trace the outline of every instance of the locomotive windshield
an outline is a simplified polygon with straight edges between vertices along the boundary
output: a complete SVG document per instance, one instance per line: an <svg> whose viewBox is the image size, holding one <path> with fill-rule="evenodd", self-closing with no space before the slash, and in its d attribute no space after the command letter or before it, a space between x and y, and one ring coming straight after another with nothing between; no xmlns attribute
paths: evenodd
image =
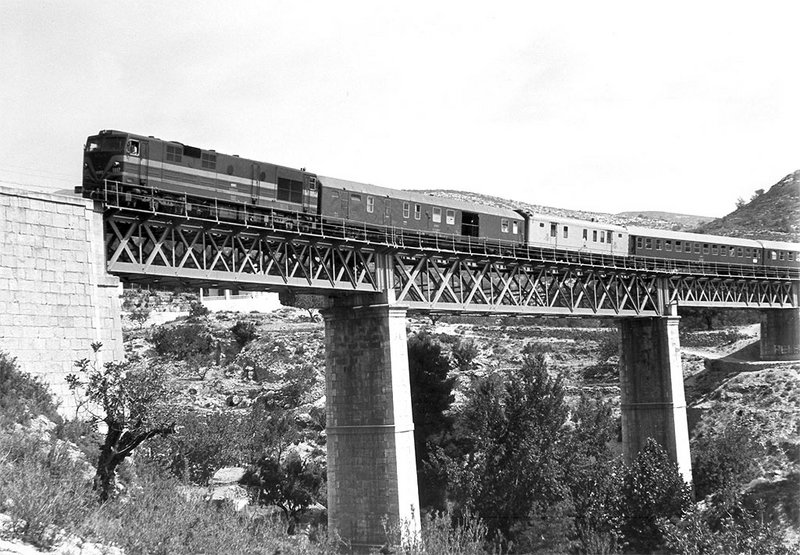
<svg viewBox="0 0 800 555"><path fill-rule="evenodd" d="M114 137L104 136L89 137L87 141L85 150L87 153L96 152L123 152L126 142L126 137L122 137L118 136Z"/></svg>

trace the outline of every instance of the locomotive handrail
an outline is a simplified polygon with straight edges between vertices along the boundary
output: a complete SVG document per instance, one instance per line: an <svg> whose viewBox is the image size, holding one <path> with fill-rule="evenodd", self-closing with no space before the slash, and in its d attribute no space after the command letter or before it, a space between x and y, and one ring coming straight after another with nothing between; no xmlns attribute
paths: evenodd
<svg viewBox="0 0 800 555"><path fill-rule="evenodd" d="M440 252L519 259L535 262L552 262L581 266L621 269L629 271L739 278L799 279L800 270L713 262L668 259L638 256L626 256L564 250L497 239L466 237L454 234L401 229L394 226L371 225L346 219L264 207L249 207L245 204L227 203L205 198L173 193L160 193L152 186L123 184L115 181L104 181L101 199L107 207L215 223L219 225L234 225L277 232L299 231L306 235L326 239L330 238L369 244L377 244L395 249L424 251L434 249Z"/></svg>

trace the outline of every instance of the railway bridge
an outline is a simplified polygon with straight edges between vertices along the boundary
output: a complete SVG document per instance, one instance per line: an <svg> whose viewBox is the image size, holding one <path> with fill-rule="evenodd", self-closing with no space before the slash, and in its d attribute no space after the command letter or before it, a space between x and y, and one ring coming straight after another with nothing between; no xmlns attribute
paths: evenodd
<svg viewBox="0 0 800 555"><path fill-rule="evenodd" d="M53 333L53 326L89 326L91 339L108 341L112 357L121 355L118 301L109 291L119 280L168 286L176 284L279 292L288 303L299 295L316 295L325 317L329 503L329 525L357 547L382 544L381 518L419 520L406 339L406 316L415 312L584 316L617 318L621 331L620 371L625 455L633 457L649 436L664 445L687 480L692 480L678 331L677 306L753 308L762 311L761 355L764 360L800 360L800 278L796 271L567 252L471 238L426 236L393 228L368 228L346 221L329 219L311 224L301 216L264 218L258 224L217 211L204 219L191 215L189 206L110 194L100 202L40 195L0 187L2 246L0 270L0 312L11 315L0 328L0 349L31 345L14 324L35 317L37 281L47 289L46 305L55 305L49 330L25 330L34 344ZM71 256L87 261L81 287L68 281ZM70 330L72 351L79 350L80 333ZM90 298L79 311L70 309L81 294ZM72 319L68 324L58 317L65 301ZM65 204L75 213L65 220L56 217ZM59 285L72 287L70 299L65 299ZM81 228L76 240L68 239L75 228ZM28 289L23 302L14 299ZM54 214L43 223L41 214Z"/></svg>

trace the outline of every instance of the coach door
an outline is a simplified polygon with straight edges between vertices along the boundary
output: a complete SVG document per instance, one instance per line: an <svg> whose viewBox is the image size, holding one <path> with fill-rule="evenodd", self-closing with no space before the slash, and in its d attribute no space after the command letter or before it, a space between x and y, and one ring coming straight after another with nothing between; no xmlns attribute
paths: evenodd
<svg viewBox="0 0 800 555"><path fill-rule="evenodd" d="M350 194L347 190L343 190L340 195L341 208L340 213L340 217L344 219L350 219L350 205L349 207L350 199Z"/></svg>
<svg viewBox="0 0 800 555"><path fill-rule="evenodd" d="M261 182L265 175L261 171L260 165L256 164L251 164L251 198L253 204L257 204L261 194Z"/></svg>
<svg viewBox="0 0 800 555"><path fill-rule="evenodd" d="M384 202L383 225L389 228L392 224L391 213L391 198L387 196L384 198Z"/></svg>

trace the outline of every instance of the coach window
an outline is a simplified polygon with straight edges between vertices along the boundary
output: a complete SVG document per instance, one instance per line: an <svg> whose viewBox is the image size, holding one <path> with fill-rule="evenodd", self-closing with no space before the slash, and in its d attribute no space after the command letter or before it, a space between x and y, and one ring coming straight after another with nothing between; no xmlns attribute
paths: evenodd
<svg viewBox="0 0 800 555"><path fill-rule="evenodd" d="M672 241L670 240L665 240L665 250L668 251L672 251Z"/></svg>
<svg viewBox="0 0 800 555"><path fill-rule="evenodd" d="M509 231L509 220L507 219L501 219L501 232L504 233L508 233Z"/></svg>
<svg viewBox="0 0 800 555"><path fill-rule="evenodd" d="M568 226L564 226L563 229L563 238L568 238L569 234L569 230Z"/></svg>
<svg viewBox="0 0 800 555"><path fill-rule="evenodd" d="M597 230L593 230L592 232L593 242L597 242Z"/></svg>
<svg viewBox="0 0 800 555"><path fill-rule="evenodd" d="M441 208L437 207L433 207L432 212L432 219L434 223L440 223L441 221Z"/></svg>
<svg viewBox="0 0 800 555"><path fill-rule="evenodd" d="M643 240L641 237L637 237L636 240L636 245L637 249L642 249L643 247Z"/></svg>
<svg viewBox="0 0 800 555"><path fill-rule="evenodd" d="M725 246L720 246L720 248L719 252L720 256L727 256L727 250Z"/></svg>
<svg viewBox="0 0 800 555"><path fill-rule="evenodd" d="M794 261L794 253L792 252L788 252L787 255L787 260L790 261Z"/></svg>
<svg viewBox="0 0 800 555"><path fill-rule="evenodd" d="M779 260L783 260L782 261L785 259L784 252L785 251L780 251L779 254Z"/></svg>
<svg viewBox="0 0 800 555"><path fill-rule="evenodd" d="M366 209L367 213L373 213L374 211L374 197L370 196L367 196Z"/></svg>
<svg viewBox="0 0 800 555"><path fill-rule="evenodd" d="M403 206L403 218L408 219L410 216L410 203L404 201Z"/></svg>
<svg viewBox="0 0 800 555"><path fill-rule="evenodd" d="M775 251L770 251L770 256L771 260L775 260L777 259L777 255Z"/></svg>
<svg viewBox="0 0 800 555"><path fill-rule="evenodd" d="M419 204L415 204L414 209L414 219L416 220L420 220L421 218L421 205Z"/></svg>
<svg viewBox="0 0 800 555"><path fill-rule="evenodd" d="M746 248L745 250L744 248L744 256L749 259L752 256L750 248Z"/></svg>
<svg viewBox="0 0 800 555"><path fill-rule="evenodd" d="M512 233L516 236L519 232L518 222L517 221L513 221L512 224Z"/></svg>
<svg viewBox="0 0 800 555"><path fill-rule="evenodd" d="M655 249L660 251L661 249L662 251L662 243L660 239L656 239L655 244Z"/></svg>
<svg viewBox="0 0 800 555"><path fill-rule="evenodd" d="M736 255L736 251L735 247L729 247L728 255L731 257L735 257Z"/></svg>
<svg viewBox="0 0 800 555"><path fill-rule="evenodd" d="M451 225L455 225L455 211L453 210L448 209L447 211L446 209L446 224Z"/></svg>
<svg viewBox="0 0 800 555"><path fill-rule="evenodd" d="M605 233L602 231L600 231L600 241L601 243L605 243Z"/></svg>
<svg viewBox="0 0 800 555"><path fill-rule="evenodd" d="M713 255L717 255L718 253L718 246L716 245L712 245L711 248L711 254Z"/></svg>
<svg viewBox="0 0 800 555"><path fill-rule="evenodd" d="M739 257L743 257L743 249L742 247L738 247L737 250L737 256Z"/></svg>
<svg viewBox="0 0 800 555"><path fill-rule="evenodd" d="M696 254L700 254L701 250L700 244L699 243L695 243L694 246L694 253Z"/></svg>
<svg viewBox="0 0 800 555"><path fill-rule="evenodd" d="M583 228L582 237L584 241L588 240L588 230Z"/></svg>
<svg viewBox="0 0 800 555"><path fill-rule="evenodd" d="M709 254L709 244L703 244L703 254Z"/></svg>
<svg viewBox="0 0 800 555"><path fill-rule="evenodd" d="M555 237L557 236L557 224L553 223L551 223L550 226L550 236L554 238Z"/></svg>
<svg viewBox="0 0 800 555"><path fill-rule="evenodd" d="M362 198L360 194L351 194L351 202L361 202Z"/></svg>
<svg viewBox="0 0 800 555"><path fill-rule="evenodd" d="M677 241L676 239L675 244L675 252L682 252L682 245L681 241Z"/></svg>
<svg viewBox="0 0 800 555"><path fill-rule="evenodd" d="M613 234L611 231L607 231L607 243L612 244Z"/></svg>
<svg viewBox="0 0 800 555"><path fill-rule="evenodd" d="M652 239L650 238L646 238L645 241L645 249L652 250Z"/></svg>

